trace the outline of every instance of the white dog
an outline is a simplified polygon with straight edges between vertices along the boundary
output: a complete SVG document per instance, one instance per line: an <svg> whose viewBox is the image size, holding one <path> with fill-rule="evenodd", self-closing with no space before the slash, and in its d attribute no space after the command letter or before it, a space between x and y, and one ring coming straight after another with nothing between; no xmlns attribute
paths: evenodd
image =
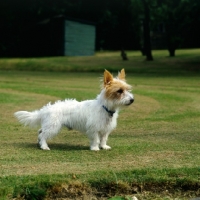
<svg viewBox="0 0 200 200"><path fill-rule="evenodd" d="M93 150L98 151L99 147L103 149L111 149L111 147L106 144L109 135L112 130L116 127L119 108L123 106L127 106L133 103L134 99L133 94L130 93L131 88L132 87L125 82L125 72L123 68L119 73L117 77L115 78L105 69L103 80L103 84L101 92L96 99L92 100L88 100L79 102L75 100L68 99L64 101L58 101L53 104L48 104L39 110L36 110L32 112L22 111L17 112L14 114L22 124L27 125L31 127L35 127L41 124L41 128L38 132L38 142L41 149L46 150L51 150L48 146L46 141L57 134L63 126L65 126L70 129L75 129L80 131L84 133L89 137L90 141L90 149Z"/></svg>

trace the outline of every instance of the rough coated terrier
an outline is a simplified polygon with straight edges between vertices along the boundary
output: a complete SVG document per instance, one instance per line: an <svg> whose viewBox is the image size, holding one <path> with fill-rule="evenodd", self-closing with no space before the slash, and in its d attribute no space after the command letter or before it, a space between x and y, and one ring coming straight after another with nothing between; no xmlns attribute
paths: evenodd
<svg viewBox="0 0 200 200"><path fill-rule="evenodd" d="M51 138L57 134L63 126L65 126L70 129L75 129L86 134L90 141L90 149L97 151L101 148L104 149L111 149L111 147L107 145L107 140L109 135L112 130L116 127L117 123L118 112L121 107L131 105L134 101L134 96L130 92L131 88L132 87L125 82L125 70L123 69L117 74L119 75L115 78L105 69L103 80L102 89L100 93L95 100L87 100L79 102L73 99L69 99L62 101L58 101L53 104L50 103L38 110L31 112L23 111L19 111L14 114L22 124L27 125L31 127L35 127L41 124L41 128L38 132L38 143L41 149L46 150L50 150L47 144L47 139Z"/></svg>

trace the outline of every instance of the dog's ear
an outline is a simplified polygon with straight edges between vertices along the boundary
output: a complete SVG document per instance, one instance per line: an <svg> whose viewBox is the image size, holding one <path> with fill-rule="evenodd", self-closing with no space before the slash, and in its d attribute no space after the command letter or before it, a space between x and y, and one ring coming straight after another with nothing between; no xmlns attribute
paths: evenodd
<svg viewBox="0 0 200 200"><path fill-rule="evenodd" d="M109 71L105 70L104 73L104 86L108 85L112 80L113 82L113 77L111 73Z"/></svg>
<svg viewBox="0 0 200 200"><path fill-rule="evenodd" d="M118 78L124 81L125 81L125 70L123 69L122 68L121 72L118 73Z"/></svg>

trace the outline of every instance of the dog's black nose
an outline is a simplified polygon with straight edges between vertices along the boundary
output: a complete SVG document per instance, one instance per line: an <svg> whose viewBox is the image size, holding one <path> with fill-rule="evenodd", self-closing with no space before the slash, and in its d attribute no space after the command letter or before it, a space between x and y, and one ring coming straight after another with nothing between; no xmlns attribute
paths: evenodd
<svg viewBox="0 0 200 200"><path fill-rule="evenodd" d="M130 99L130 103L133 103L134 101L134 99Z"/></svg>

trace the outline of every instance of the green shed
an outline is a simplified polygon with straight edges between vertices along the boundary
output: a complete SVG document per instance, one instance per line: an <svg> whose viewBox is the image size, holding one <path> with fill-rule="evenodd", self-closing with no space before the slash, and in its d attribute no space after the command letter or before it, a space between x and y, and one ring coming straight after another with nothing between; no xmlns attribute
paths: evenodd
<svg viewBox="0 0 200 200"><path fill-rule="evenodd" d="M65 19L64 22L64 42L63 40L64 46L64 55L69 56L84 56L93 55L95 51L95 26L86 22L80 21L71 20Z"/></svg>
<svg viewBox="0 0 200 200"><path fill-rule="evenodd" d="M94 23L82 20L70 18L67 18L63 16L58 16L51 18L47 19L40 22L34 27L30 29L28 33L25 34L24 41L25 46L21 47L24 50L23 55L32 56L89 56L94 55L95 51L96 28Z"/></svg>

